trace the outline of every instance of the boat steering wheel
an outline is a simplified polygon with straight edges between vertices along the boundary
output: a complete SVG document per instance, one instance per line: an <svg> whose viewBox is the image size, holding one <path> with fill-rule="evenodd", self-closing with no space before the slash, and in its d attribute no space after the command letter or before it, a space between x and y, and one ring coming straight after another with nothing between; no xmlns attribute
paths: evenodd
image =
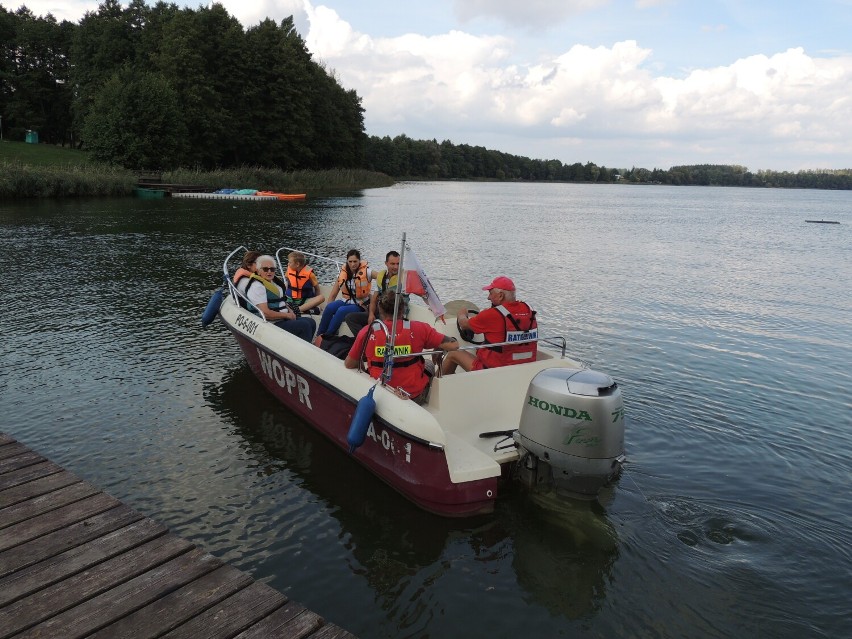
<svg viewBox="0 0 852 639"><path fill-rule="evenodd" d="M484 339L480 341L475 341L475 335L476 335L472 329L463 329L460 325L458 315L456 321L458 331L461 338L464 341L475 345L484 344ZM479 310L468 310L468 316L478 314Z"/></svg>

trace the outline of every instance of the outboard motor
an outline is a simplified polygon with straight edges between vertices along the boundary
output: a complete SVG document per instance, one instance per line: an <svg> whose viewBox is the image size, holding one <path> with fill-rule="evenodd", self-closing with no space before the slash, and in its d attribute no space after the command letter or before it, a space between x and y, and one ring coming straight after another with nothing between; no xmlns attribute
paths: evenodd
<svg viewBox="0 0 852 639"><path fill-rule="evenodd" d="M540 372L530 383L518 430L513 434L521 455L518 465L518 477L530 487L548 487L575 497L594 498L603 487L619 475L624 458L624 413L621 391L609 375L587 369L553 368Z"/></svg>

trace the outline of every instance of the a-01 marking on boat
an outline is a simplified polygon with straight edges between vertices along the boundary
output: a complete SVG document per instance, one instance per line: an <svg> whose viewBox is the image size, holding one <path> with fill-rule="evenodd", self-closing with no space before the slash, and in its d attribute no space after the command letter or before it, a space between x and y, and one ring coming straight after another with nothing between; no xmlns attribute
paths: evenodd
<svg viewBox="0 0 852 639"><path fill-rule="evenodd" d="M393 437L388 431L383 429L377 434L372 421L365 436L370 438L375 442L382 445L384 449L390 451L394 456L399 452ZM405 451L405 462L411 463L411 455L412 445L407 442L403 447Z"/></svg>

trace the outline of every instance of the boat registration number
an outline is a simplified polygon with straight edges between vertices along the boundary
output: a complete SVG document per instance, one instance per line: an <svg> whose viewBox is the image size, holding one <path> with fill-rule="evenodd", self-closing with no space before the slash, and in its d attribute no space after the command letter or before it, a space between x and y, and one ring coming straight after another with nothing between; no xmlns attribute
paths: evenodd
<svg viewBox="0 0 852 639"><path fill-rule="evenodd" d="M242 315L238 315L235 321L235 325L240 328L245 332L250 335L254 334L258 327L258 323L254 320L248 318Z"/></svg>

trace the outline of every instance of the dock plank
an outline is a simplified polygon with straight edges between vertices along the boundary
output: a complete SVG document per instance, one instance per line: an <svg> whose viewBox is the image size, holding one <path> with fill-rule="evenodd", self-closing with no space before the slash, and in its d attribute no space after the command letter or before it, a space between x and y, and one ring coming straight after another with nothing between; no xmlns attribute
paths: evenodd
<svg viewBox="0 0 852 639"><path fill-rule="evenodd" d="M290 602L285 606L280 608L236 636L234 639L265 639L277 637L292 639L301 639L310 635L323 626L324 620L317 614L294 602Z"/></svg>
<svg viewBox="0 0 852 639"><path fill-rule="evenodd" d="M69 639L142 639L195 637L254 639L276 637L291 639L354 639L352 635L279 592L168 531L166 527L150 519L26 447L10 435L0 432L0 639L43 637Z"/></svg>
<svg viewBox="0 0 852 639"><path fill-rule="evenodd" d="M34 497L46 494L79 482L81 480L71 473L64 471L57 473L36 479L25 484L21 484L4 490L0 490L0 509L29 500Z"/></svg>
<svg viewBox="0 0 852 639"><path fill-rule="evenodd" d="M41 462L43 458L39 455L33 452L26 452L0 460L0 474L16 470Z"/></svg>
<svg viewBox="0 0 852 639"><path fill-rule="evenodd" d="M80 639L180 587L222 565L220 560L199 549L194 549L141 574L136 577L45 621L19 635L18 639L33 639L37 637L62 637L66 639Z"/></svg>
<svg viewBox="0 0 852 639"><path fill-rule="evenodd" d="M29 452L29 448L24 445L17 442L0 445L0 459L4 459L24 453Z"/></svg>
<svg viewBox="0 0 852 639"><path fill-rule="evenodd" d="M48 619L136 576L190 550L193 546L188 542L171 535L167 535L149 542L62 581L16 601L0 609L0 639L4 639Z"/></svg>
<svg viewBox="0 0 852 639"><path fill-rule="evenodd" d="M63 507L99 493L98 489L90 484L83 482L79 482L40 496L0 509L0 529L4 528Z"/></svg>
<svg viewBox="0 0 852 639"><path fill-rule="evenodd" d="M252 582L251 577L235 568L226 565L218 568L211 572L156 601L109 625L92 635L88 639L154 639L170 631L247 586Z"/></svg>
<svg viewBox="0 0 852 639"><path fill-rule="evenodd" d="M139 520L143 519L142 515L124 504L111 508L63 528L35 538L0 552L0 578L11 573L49 558ZM9 534L10 529L6 529L4 536Z"/></svg>
<svg viewBox="0 0 852 639"><path fill-rule="evenodd" d="M0 475L0 490L4 490L23 484L64 470L58 465L49 461L43 460L42 462L28 466L18 470L8 472Z"/></svg>
<svg viewBox="0 0 852 639"><path fill-rule="evenodd" d="M62 529L70 524L78 522L99 513L120 505L119 501L103 492L85 499L3 529L2 535L0 535L0 552L50 532Z"/></svg>
<svg viewBox="0 0 852 639"><path fill-rule="evenodd" d="M330 624L326 624L316 632L310 635L310 639L356 639L355 635L337 626Z"/></svg>
<svg viewBox="0 0 852 639"><path fill-rule="evenodd" d="M286 604L288 600L284 595L259 582L253 582L252 584L163 636L168 639L196 639L201 636L210 639L227 639L251 626Z"/></svg>
<svg viewBox="0 0 852 639"><path fill-rule="evenodd" d="M0 607L62 580L166 533L167 529L162 525L146 519L141 519L130 525L17 571L4 581L3 589L0 593Z"/></svg>

